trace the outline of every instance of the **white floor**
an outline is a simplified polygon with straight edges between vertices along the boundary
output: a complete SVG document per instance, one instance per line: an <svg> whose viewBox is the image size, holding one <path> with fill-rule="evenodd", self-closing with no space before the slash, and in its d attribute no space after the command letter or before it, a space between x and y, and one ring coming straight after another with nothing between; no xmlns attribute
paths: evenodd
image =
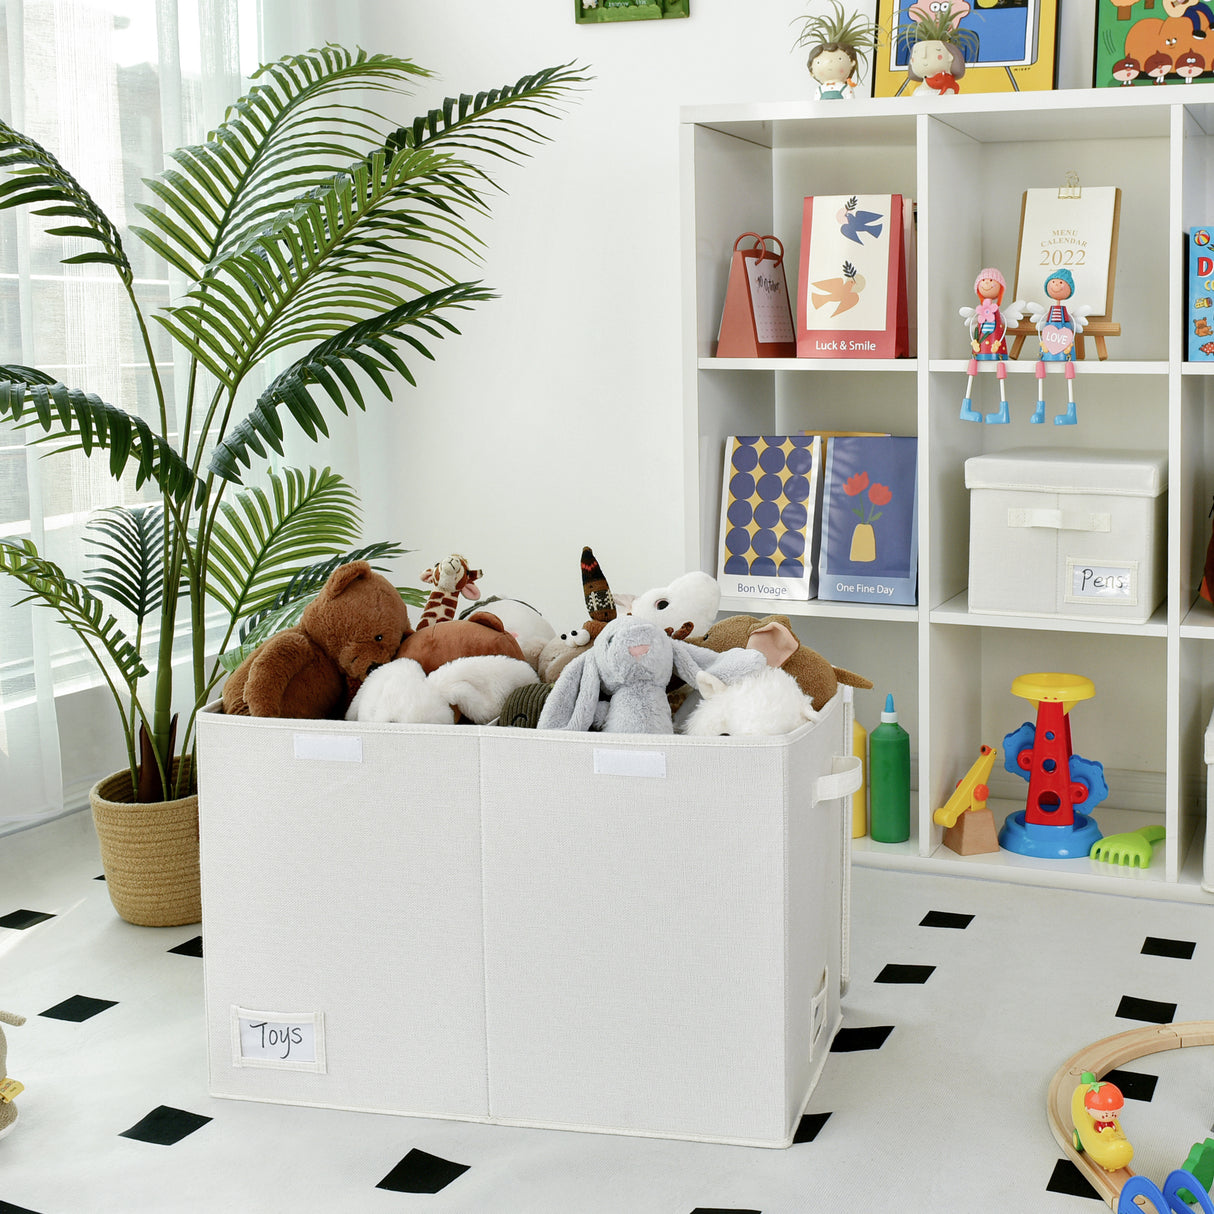
<svg viewBox="0 0 1214 1214"><path fill-rule="evenodd" d="M8 1029L9 1073L24 1084L16 1127L0 1143L0 1214L183 1212L439 1211L463 1214L804 1214L816 1210L991 1211L1001 1214L1067 1214L1104 1208L1060 1150L1047 1127L1045 1091L1055 1070L1086 1043L1152 1023L1214 1018L1214 907L865 869L854 872L852 983L844 1002L844 1033L880 1047L832 1053L807 1111L802 1141L783 1151L500 1127L217 1100L207 1095L199 927L143 930L120 921L108 901L90 819L82 814L0 840L0 1008L28 1016L24 1027ZM1146 1057L1128 1067L1123 1127L1137 1148L1134 1168L1160 1181L1214 1125L1214 1049L1190 1049ZM172 1145L126 1134L155 1112L152 1130L190 1131ZM402 1191L378 1186L391 1174Z"/></svg>

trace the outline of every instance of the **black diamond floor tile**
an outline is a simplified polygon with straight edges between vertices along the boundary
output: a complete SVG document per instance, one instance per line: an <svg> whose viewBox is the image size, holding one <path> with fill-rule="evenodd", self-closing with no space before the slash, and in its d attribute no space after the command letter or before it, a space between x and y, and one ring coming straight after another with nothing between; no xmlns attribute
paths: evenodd
<svg viewBox="0 0 1214 1214"><path fill-rule="evenodd" d="M975 916L971 914L935 911L930 911L920 922L919 926L963 930L968 927Z"/></svg>
<svg viewBox="0 0 1214 1214"><path fill-rule="evenodd" d="M936 966L925 965L887 964L876 977L874 981L878 983L891 984L922 984L927 982Z"/></svg>
<svg viewBox="0 0 1214 1214"><path fill-rule="evenodd" d="M762 1214L762 1211L755 1209L744 1209L731 1207L727 1208L723 1207L696 1207L690 1214Z"/></svg>
<svg viewBox="0 0 1214 1214"><path fill-rule="evenodd" d="M163 1105L155 1109L133 1126L122 1132L119 1136L157 1145L174 1145L210 1121L210 1117Z"/></svg>
<svg viewBox="0 0 1214 1214"><path fill-rule="evenodd" d="M1152 955L1187 960L1192 958L1196 947L1195 942L1153 937L1146 937L1140 953L1146 955Z"/></svg>
<svg viewBox="0 0 1214 1214"><path fill-rule="evenodd" d="M203 937L199 935L176 946L168 950L169 953L177 954L185 956L198 957L203 957Z"/></svg>
<svg viewBox="0 0 1214 1214"><path fill-rule="evenodd" d="M1159 1076L1121 1069L1114 1069L1103 1075L1102 1079L1116 1085L1121 1091L1125 1098L1143 1102L1151 1102Z"/></svg>
<svg viewBox="0 0 1214 1214"><path fill-rule="evenodd" d="M76 995L40 1013L42 1017L74 1022L82 1022L115 1005L116 1001L99 999L82 995Z"/></svg>
<svg viewBox="0 0 1214 1214"><path fill-rule="evenodd" d="M1061 1159L1056 1163L1046 1188L1048 1192L1090 1198L1098 1202L1102 1201L1100 1196L1071 1160Z"/></svg>
<svg viewBox="0 0 1214 1214"><path fill-rule="evenodd" d="M0 1199L0 1214L38 1214L38 1212L31 1210L26 1207L16 1205Z"/></svg>
<svg viewBox="0 0 1214 1214"><path fill-rule="evenodd" d="M19 909L0 917L0 927L4 927L17 930L23 930L54 917L54 914L24 909Z"/></svg>
<svg viewBox="0 0 1214 1214"><path fill-rule="evenodd" d="M414 1148L377 1184L377 1188L400 1192L435 1194L439 1192L465 1172L469 1166L444 1159Z"/></svg>
<svg viewBox="0 0 1214 1214"><path fill-rule="evenodd" d="M859 1028L843 1028L836 1034L830 1052L841 1053L874 1050L879 1049L893 1030L893 1026L874 1026Z"/></svg>
<svg viewBox="0 0 1214 1214"><path fill-rule="evenodd" d="M1163 1024L1171 1024L1175 1019L1177 1004L1128 996L1123 996L1118 1006L1116 1015L1120 1018Z"/></svg>
<svg viewBox="0 0 1214 1214"><path fill-rule="evenodd" d="M832 1114L827 1112L825 1113L805 1114L801 1118L793 1139L794 1144L806 1143L814 1141Z"/></svg>

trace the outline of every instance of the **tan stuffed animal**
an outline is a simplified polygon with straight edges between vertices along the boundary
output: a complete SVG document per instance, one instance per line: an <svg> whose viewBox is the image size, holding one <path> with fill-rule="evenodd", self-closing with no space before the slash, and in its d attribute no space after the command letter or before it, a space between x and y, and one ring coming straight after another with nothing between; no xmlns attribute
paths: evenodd
<svg viewBox="0 0 1214 1214"><path fill-rule="evenodd" d="M734 648L751 648L763 652L770 666L781 668L795 679L803 693L811 698L814 709L821 710L834 695L839 684L861 688L872 688L872 682L864 677L831 665L822 655L802 644L795 635L788 617L773 615L758 619L752 616L740 615L725 618L712 626L705 637L692 639L689 643L701 645L719 653Z"/></svg>
<svg viewBox="0 0 1214 1214"><path fill-rule="evenodd" d="M12 1130L19 1113L14 1102L15 1098L23 1089L23 1085L15 1080L8 1078L6 1067L7 1046L4 1032L0 1029L0 1137L4 1136ZM25 1017L0 1011L0 1022L15 1026L19 1026L25 1023Z"/></svg>
<svg viewBox="0 0 1214 1214"><path fill-rule="evenodd" d="M305 608L298 625L271 636L230 675L223 689L224 711L229 714L306 719L324 719L343 716L355 689L372 669L394 659L403 639L411 634L407 609L395 586L363 560L340 565L329 577L317 598Z"/></svg>

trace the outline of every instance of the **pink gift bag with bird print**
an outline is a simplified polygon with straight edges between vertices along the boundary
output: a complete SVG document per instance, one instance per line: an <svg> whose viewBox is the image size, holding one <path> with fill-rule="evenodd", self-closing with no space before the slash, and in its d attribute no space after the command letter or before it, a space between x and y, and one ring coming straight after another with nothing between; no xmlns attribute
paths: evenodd
<svg viewBox="0 0 1214 1214"><path fill-rule="evenodd" d="M858 194L806 197L804 201L798 294L797 356L808 358L895 358L909 355L908 241L913 238L912 204L901 195Z"/></svg>

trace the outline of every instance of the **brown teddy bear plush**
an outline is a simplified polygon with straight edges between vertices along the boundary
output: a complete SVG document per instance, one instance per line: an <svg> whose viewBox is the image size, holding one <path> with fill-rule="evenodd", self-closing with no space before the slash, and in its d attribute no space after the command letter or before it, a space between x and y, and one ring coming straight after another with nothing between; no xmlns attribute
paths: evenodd
<svg viewBox="0 0 1214 1214"><path fill-rule="evenodd" d="M340 565L328 579L317 598L305 608L299 624L265 640L228 678L222 691L225 714L306 719L323 719L343 716L354 691L371 670L395 658L403 640L412 633L405 604L392 583L363 560Z"/></svg>
<svg viewBox="0 0 1214 1214"><path fill-rule="evenodd" d="M753 648L763 652L770 666L781 668L794 677L803 693L811 698L814 709L821 710L834 695L839 684L862 688L872 688L872 682L864 677L831 665L822 655L802 644L794 634L789 617L773 615L758 619L752 616L740 615L725 618L713 625L704 638L694 638L689 641L720 653L732 648Z"/></svg>

